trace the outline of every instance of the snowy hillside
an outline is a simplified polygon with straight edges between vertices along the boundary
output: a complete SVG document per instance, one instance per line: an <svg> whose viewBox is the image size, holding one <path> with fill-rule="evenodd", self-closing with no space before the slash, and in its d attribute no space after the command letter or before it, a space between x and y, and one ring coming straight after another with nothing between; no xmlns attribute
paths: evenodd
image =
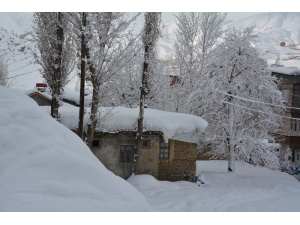
<svg viewBox="0 0 300 225"><path fill-rule="evenodd" d="M267 60L269 64L275 63L275 60L278 56L281 64L285 66L291 66L300 67L300 12L273 12L271 13L265 13L259 14L235 21L229 23L224 26L225 29L231 29L234 27L238 29L244 27L255 26L255 31L259 36L259 42L257 46L261 51L263 56ZM286 42L286 47L279 46L279 42ZM298 50L295 50L288 45L295 45Z"/></svg>
<svg viewBox="0 0 300 225"><path fill-rule="evenodd" d="M75 134L52 118L37 105L35 101L20 92L0 86L0 147L0 211L153 211L144 197L127 182L106 169L85 144Z"/></svg>

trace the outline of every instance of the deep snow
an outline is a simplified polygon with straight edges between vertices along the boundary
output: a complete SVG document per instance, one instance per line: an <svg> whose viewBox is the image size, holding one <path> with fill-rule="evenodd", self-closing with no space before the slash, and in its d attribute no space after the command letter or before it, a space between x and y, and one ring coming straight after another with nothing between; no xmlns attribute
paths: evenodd
<svg viewBox="0 0 300 225"><path fill-rule="evenodd" d="M206 184L199 187L194 183L183 181L176 182L158 181L149 175L140 175L132 176L126 181L116 176L105 168L80 139L67 128L57 122L52 118L31 99L23 93L0 86L0 176L0 211L182 211L186 212L245 211L300 211L300 182L295 178L285 173L245 164L237 163L235 173L227 173L227 161L197 161L197 173Z"/></svg>
<svg viewBox="0 0 300 225"><path fill-rule="evenodd" d="M199 186L193 183L182 181L174 182L162 181L158 181L149 175L140 175L128 178L128 182L130 183L146 197L150 205L157 211L172 212L179 212L183 211L188 212L281 212L300 212L300 197L299 193L300 187L300 182L294 177L282 172L270 170L266 168L257 167L244 163L237 163L235 173L228 173L227 168L228 164L227 161L197 161L197 172L207 184Z"/></svg>
<svg viewBox="0 0 300 225"><path fill-rule="evenodd" d="M0 157L0 211L153 211L144 197L127 182L106 169L85 144L76 135L63 125L57 122L39 107L36 102L24 94L17 91L0 86Z"/></svg>

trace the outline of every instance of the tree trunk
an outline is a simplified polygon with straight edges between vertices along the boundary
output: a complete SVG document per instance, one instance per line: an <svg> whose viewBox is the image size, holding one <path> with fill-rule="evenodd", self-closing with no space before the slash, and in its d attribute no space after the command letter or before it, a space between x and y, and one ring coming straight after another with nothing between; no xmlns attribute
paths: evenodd
<svg viewBox="0 0 300 225"><path fill-rule="evenodd" d="M55 63L56 67L54 71L53 83L52 92L51 114L52 117L57 119L58 121L59 117L58 109L59 107L59 100L61 84L60 78L61 80L62 66L62 53L64 37L64 33L62 25L62 14L58 12L57 15L57 39L56 48L57 56L54 63Z"/></svg>
<svg viewBox="0 0 300 225"><path fill-rule="evenodd" d="M138 173L139 162L139 158L140 150L142 146L142 136L143 130L144 112L145 98L148 92L147 78L149 63L148 65L149 47L145 45L144 60L142 78L142 85L140 95L140 104L139 111L138 124L138 128L136 137L137 141L137 147L135 151L134 158L134 164L133 173L136 174Z"/></svg>
<svg viewBox="0 0 300 225"><path fill-rule="evenodd" d="M86 14L84 11L82 14L82 27L81 32L82 30L81 41L81 71L80 90L80 103L79 116L78 135L82 140L83 138L83 128L84 110L84 99L85 81L86 63L86 59L85 61L86 55L86 48L85 35L83 31L85 31L86 30L82 28L86 28Z"/></svg>
<svg viewBox="0 0 300 225"><path fill-rule="evenodd" d="M235 156L234 147L232 143L233 131L233 104L229 104L229 137L227 139L227 145L229 149L229 153L228 170L230 172L235 172ZM229 101L231 103L232 99L232 96L230 96Z"/></svg>
<svg viewBox="0 0 300 225"><path fill-rule="evenodd" d="M88 124L87 137L87 143L89 148L91 149L93 140L94 138L94 133L98 120L97 114L98 110L98 104L99 106L98 97L99 91L97 87L94 87L93 90L93 96L91 109L90 120Z"/></svg>

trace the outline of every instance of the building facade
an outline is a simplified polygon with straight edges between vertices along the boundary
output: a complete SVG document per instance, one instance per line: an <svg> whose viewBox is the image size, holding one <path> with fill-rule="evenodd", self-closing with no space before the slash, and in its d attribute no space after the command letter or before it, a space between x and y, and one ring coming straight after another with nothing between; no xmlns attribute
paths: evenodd
<svg viewBox="0 0 300 225"><path fill-rule="evenodd" d="M300 68L280 67L269 67L268 69L271 71L273 76L275 76L283 82L279 86L280 91L281 89L283 99L285 102L287 107L283 119L281 130L275 133L277 141L280 142L283 148L290 147L292 151L292 156L291 160L296 166L300 166Z"/></svg>

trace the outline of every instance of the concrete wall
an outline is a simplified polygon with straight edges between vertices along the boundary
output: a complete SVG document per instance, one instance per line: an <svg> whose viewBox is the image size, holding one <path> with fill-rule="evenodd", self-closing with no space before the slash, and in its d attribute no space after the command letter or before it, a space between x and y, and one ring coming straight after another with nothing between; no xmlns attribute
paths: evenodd
<svg viewBox="0 0 300 225"><path fill-rule="evenodd" d="M159 159L158 170L158 180L164 180L175 181L184 180L194 182L196 173L197 146L196 144L183 142L174 140L169 140L170 155L170 159Z"/></svg>
<svg viewBox="0 0 300 225"><path fill-rule="evenodd" d="M111 171L118 176L123 177L121 178L127 179L131 175L132 171L133 153L135 151L130 151L131 156L130 158L130 162L120 162L120 145L131 145L136 146L135 139L135 135L132 133L107 134L104 134L95 132L94 139L100 139L100 147L92 147L92 151L95 155L102 163L107 169Z"/></svg>
<svg viewBox="0 0 300 225"><path fill-rule="evenodd" d="M150 147L148 148L142 148L140 151L139 156L140 154L139 163L139 167L137 173L140 174L149 174L153 176L157 179L158 177L158 168L159 156L159 152L161 136L157 135L145 135L144 137L143 135L143 140L150 140Z"/></svg>

